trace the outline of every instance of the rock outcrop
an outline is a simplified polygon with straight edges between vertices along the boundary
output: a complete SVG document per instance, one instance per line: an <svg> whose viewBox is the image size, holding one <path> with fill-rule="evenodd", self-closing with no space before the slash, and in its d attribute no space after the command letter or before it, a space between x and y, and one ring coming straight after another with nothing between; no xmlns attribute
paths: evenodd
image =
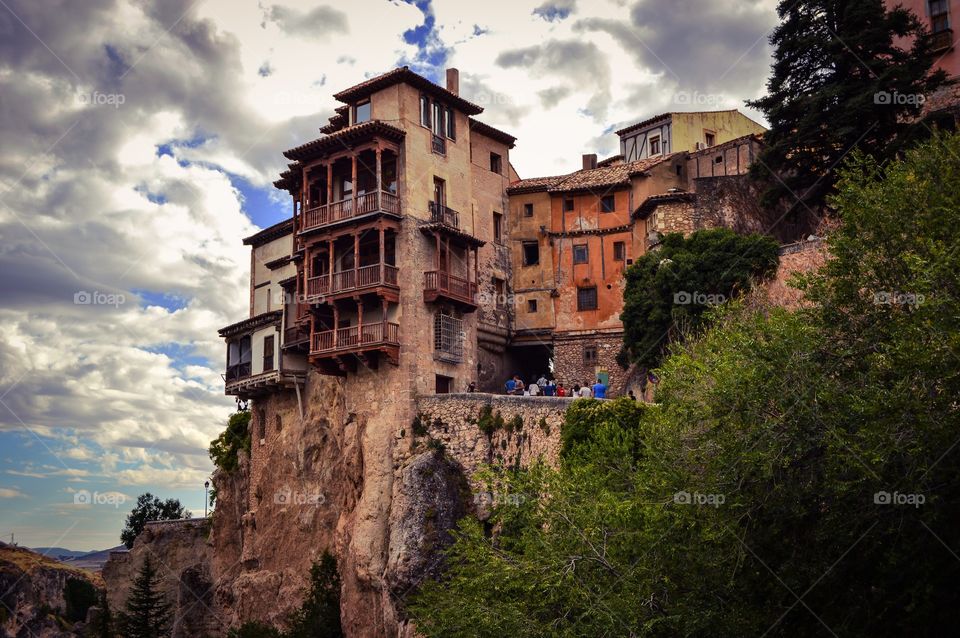
<svg viewBox="0 0 960 638"><path fill-rule="evenodd" d="M68 566L24 548L0 543L0 637L63 638L71 636L83 635L84 622L71 623L64 616L66 605L64 590L69 579L83 580L98 588L102 588L103 584L93 573Z"/></svg>

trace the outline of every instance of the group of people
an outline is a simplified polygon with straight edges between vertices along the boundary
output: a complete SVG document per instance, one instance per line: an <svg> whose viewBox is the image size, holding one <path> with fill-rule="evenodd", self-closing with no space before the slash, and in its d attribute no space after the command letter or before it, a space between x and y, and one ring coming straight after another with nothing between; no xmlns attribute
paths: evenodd
<svg viewBox="0 0 960 638"><path fill-rule="evenodd" d="M592 385L587 384L581 385L577 383L568 388L562 383L558 383L553 379L543 375L527 384L522 379L519 375L514 375L504 383L505 394L523 396L551 396L605 399L607 392L607 387L601 378L597 378L596 383Z"/></svg>

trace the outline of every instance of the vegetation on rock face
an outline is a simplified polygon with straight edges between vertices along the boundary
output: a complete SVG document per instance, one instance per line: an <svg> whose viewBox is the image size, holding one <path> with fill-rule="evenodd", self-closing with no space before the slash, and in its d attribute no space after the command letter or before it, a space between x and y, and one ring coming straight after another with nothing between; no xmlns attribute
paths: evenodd
<svg viewBox="0 0 960 638"><path fill-rule="evenodd" d="M627 269L623 311L621 316L624 326L624 347L620 359L622 366L632 362L651 368L659 364L668 343L677 339L684 333L700 328L708 309L748 290L755 279L767 278L775 274L778 262L778 245L773 239L756 235L739 235L728 229L711 229L696 232L685 238L679 234L666 234L658 251L648 252Z"/></svg>
<svg viewBox="0 0 960 638"><path fill-rule="evenodd" d="M899 6L888 11L884 0L781 0L778 11L782 21L773 34L774 62L766 96L750 104L764 113L770 124L759 159L752 166L753 175L767 182L766 204L785 198L792 205L798 197L803 203L796 208L818 212L833 189L841 159L856 148L880 158L892 157L916 136L929 130L917 121L923 106L923 95L928 95L947 78L943 71L929 72L937 57L931 50L931 41L918 17Z"/></svg>
<svg viewBox="0 0 960 638"><path fill-rule="evenodd" d="M85 620L89 608L98 603L98 590L89 581L75 578L68 578L65 583L63 594L65 605L65 616L68 621L75 622Z"/></svg>
<svg viewBox="0 0 960 638"><path fill-rule="evenodd" d="M853 636L952 635L960 616L954 588L960 569L951 549L960 518L960 459L957 453L960 337L960 136L937 137L883 169L868 157L858 157L843 174L834 201L844 223L830 236L828 264L803 283L812 306L792 312L740 300L721 308L704 334L678 347L662 364L656 406L575 402L568 413L561 467L497 473L491 491L542 496L514 501L499 499L487 527L469 516L461 522L442 581L427 583L409 606L419 631L429 636L742 636Z"/></svg>
<svg viewBox="0 0 960 638"><path fill-rule="evenodd" d="M160 588L160 576L153 561L147 554L135 580L124 610L118 617L119 633L126 638L162 638L169 635L172 617L171 606Z"/></svg>
<svg viewBox="0 0 960 638"><path fill-rule="evenodd" d="M128 549L132 548L136 538L143 530L146 523L152 521L175 520L191 517L191 513L182 506L178 499L171 498L163 500L149 493L144 493L138 497L136 505L127 517L125 526L121 533L121 540Z"/></svg>
<svg viewBox="0 0 960 638"><path fill-rule="evenodd" d="M247 409L235 413L230 416L226 428L217 439L211 442L209 449L209 455L215 466L220 470L226 473L230 473L236 470L238 466L238 451L249 453L251 445L251 436L250 427L251 413Z"/></svg>
<svg viewBox="0 0 960 638"><path fill-rule="evenodd" d="M335 558L325 551L320 560L313 564L310 571L310 579L311 587L301 607L291 615L288 622L290 628L285 632L260 622L248 622L236 629L231 630L227 633L228 638L342 638L343 634L340 619L340 595L341 583Z"/></svg>

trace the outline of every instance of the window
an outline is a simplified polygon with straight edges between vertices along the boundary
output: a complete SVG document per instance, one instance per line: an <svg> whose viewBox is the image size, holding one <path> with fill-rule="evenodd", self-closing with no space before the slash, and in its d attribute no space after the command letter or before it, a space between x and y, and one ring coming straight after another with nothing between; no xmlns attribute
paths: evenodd
<svg viewBox="0 0 960 638"><path fill-rule="evenodd" d="M597 289L594 285L593 287L578 288L577 297L578 311L582 311L597 310Z"/></svg>
<svg viewBox="0 0 960 638"><path fill-rule="evenodd" d="M535 313L538 311L537 304L537 299L527 299L527 313Z"/></svg>
<svg viewBox="0 0 960 638"><path fill-rule="evenodd" d="M275 427L277 432L283 431L282 430L282 419L280 414L275 415Z"/></svg>
<svg viewBox="0 0 960 638"><path fill-rule="evenodd" d="M420 95L420 111L421 125L431 129L431 122L430 99L425 95Z"/></svg>
<svg viewBox="0 0 960 638"><path fill-rule="evenodd" d="M947 0L929 0L929 9L931 24L931 33L935 34L944 31L950 27L949 22L949 13Z"/></svg>
<svg viewBox="0 0 960 638"><path fill-rule="evenodd" d="M659 136L655 136L650 138L650 147L649 154L650 156L659 155L661 152L661 141Z"/></svg>
<svg viewBox="0 0 960 638"><path fill-rule="evenodd" d="M581 264L588 263L589 259L588 244L578 244L573 246L573 264Z"/></svg>
<svg viewBox="0 0 960 638"><path fill-rule="evenodd" d="M502 159L500 155L496 153L490 152L490 170L495 173L502 174Z"/></svg>
<svg viewBox="0 0 960 638"><path fill-rule="evenodd" d="M716 141L716 136L714 132L708 131L704 131L705 143L707 147L711 147L715 145Z"/></svg>
<svg viewBox="0 0 960 638"><path fill-rule="evenodd" d="M523 266L531 266L539 264L539 243L536 241L527 241L522 243L523 253Z"/></svg>
<svg viewBox="0 0 960 638"><path fill-rule="evenodd" d="M435 355L438 359L457 362L462 361L463 353L464 336L462 320L453 316L439 312L435 315L434 328Z"/></svg>
<svg viewBox="0 0 960 638"><path fill-rule="evenodd" d="M597 350L596 346L584 346L583 351L583 360L585 364L596 364L598 359L597 354Z"/></svg>
<svg viewBox="0 0 960 638"><path fill-rule="evenodd" d="M441 207L446 205L445 188L445 181L437 177L434 177L434 200L433 200L436 205Z"/></svg>
<svg viewBox="0 0 960 638"><path fill-rule="evenodd" d="M601 212L614 212L615 208L615 199L614 195L606 195L601 197L600 204L600 208Z"/></svg>
<svg viewBox="0 0 960 638"><path fill-rule="evenodd" d="M251 346L251 340L250 336L244 336L239 339L229 343L227 361L227 382L238 380L245 377L250 376L252 355Z"/></svg>
<svg viewBox="0 0 960 638"><path fill-rule="evenodd" d="M367 101L356 105L354 109L354 124L357 124L371 120L371 104L369 100Z"/></svg>
<svg viewBox="0 0 960 638"><path fill-rule="evenodd" d="M505 281L495 277L493 281L494 285L494 291L496 299L496 305L499 309L505 307L506 303Z"/></svg>
<svg viewBox="0 0 960 638"><path fill-rule="evenodd" d="M493 227L494 243L502 243L502 215L497 212L493 212Z"/></svg>
<svg viewBox="0 0 960 638"><path fill-rule="evenodd" d="M433 102L433 115L432 130L435 136L440 136L444 135L445 129L445 108L440 104L436 102Z"/></svg>
<svg viewBox="0 0 960 638"><path fill-rule="evenodd" d="M272 371L274 368L274 335L264 336L263 349L263 372Z"/></svg>
<svg viewBox="0 0 960 638"><path fill-rule="evenodd" d="M616 241L613 245L614 261L624 261L625 257L625 242L621 241Z"/></svg>
<svg viewBox="0 0 960 638"><path fill-rule="evenodd" d="M435 377L435 388L437 394L446 394L452 392L453 384L453 378L448 376L437 374Z"/></svg>
<svg viewBox="0 0 960 638"><path fill-rule="evenodd" d="M524 217L533 217L534 209L534 205L531 203L525 203L524 206Z"/></svg>
<svg viewBox="0 0 960 638"><path fill-rule="evenodd" d="M567 198L563 200L563 212L570 212L574 210L574 200L571 198Z"/></svg>
<svg viewBox="0 0 960 638"><path fill-rule="evenodd" d="M447 107L446 112L446 135L449 139L454 140L456 139L455 115L451 107Z"/></svg>

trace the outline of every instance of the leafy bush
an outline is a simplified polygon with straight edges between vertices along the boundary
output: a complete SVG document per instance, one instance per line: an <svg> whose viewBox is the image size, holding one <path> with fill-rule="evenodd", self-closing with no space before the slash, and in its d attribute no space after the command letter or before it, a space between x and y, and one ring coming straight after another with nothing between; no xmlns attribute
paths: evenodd
<svg viewBox="0 0 960 638"><path fill-rule="evenodd" d="M240 450L249 453L251 445L251 433L249 428L251 417L250 411L245 410L231 414L226 428L217 439L211 442L209 449L209 455L215 466L224 472L229 473L235 471L239 465L237 455Z"/></svg>
<svg viewBox="0 0 960 638"><path fill-rule="evenodd" d="M68 578L65 583L63 593L65 604L65 615L68 621L76 622L85 620L89 608L97 604L98 598L98 590L89 581L75 578Z"/></svg>
<svg viewBox="0 0 960 638"><path fill-rule="evenodd" d="M703 325L705 313L711 307L746 291L751 287L753 280L767 278L775 274L778 263L778 245L773 239L758 235L740 235L723 228L697 231L686 238L679 234L669 234L664 237L660 248L643 256L627 269L623 311L621 316L624 326L624 349L619 360L622 366L632 362L652 368L660 363L666 344L680 338L684 332L694 332Z"/></svg>

